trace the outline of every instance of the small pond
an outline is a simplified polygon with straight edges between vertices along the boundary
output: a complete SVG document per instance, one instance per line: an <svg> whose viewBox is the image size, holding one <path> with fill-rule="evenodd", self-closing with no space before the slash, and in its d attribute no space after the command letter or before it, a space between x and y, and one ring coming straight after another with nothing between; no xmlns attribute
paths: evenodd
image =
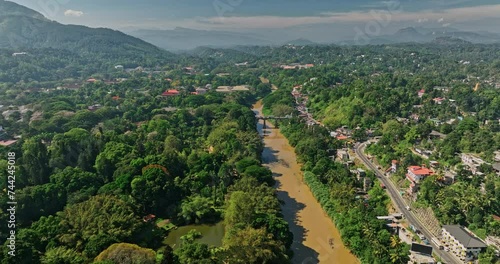
<svg viewBox="0 0 500 264"><path fill-rule="evenodd" d="M225 229L222 221L218 223L213 225L194 225L182 226L170 231L167 237L165 238L164 243L170 245L175 250L181 243L181 237L187 234L190 230L195 229L202 234L202 238L196 239L197 242L217 247L222 245L222 240L225 233Z"/></svg>

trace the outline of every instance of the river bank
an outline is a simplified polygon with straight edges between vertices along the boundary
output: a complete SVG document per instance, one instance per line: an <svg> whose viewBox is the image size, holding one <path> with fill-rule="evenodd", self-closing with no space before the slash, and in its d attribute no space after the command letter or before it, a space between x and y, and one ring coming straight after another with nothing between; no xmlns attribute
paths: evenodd
<svg viewBox="0 0 500 264"><path fill-rule="evenodd" d="M289 223L290 230L294 235L294 240L291 248L294 252L293 263L302 263L306 264L313 263L343 263L347 264L359 262L342 243L339 232L336 228L332 221L326 214L311 192L308 186L304 183L302 173L300 166L297 162L294 149L290 146L287 140L277 129L273 129L272 124L266 123L269 129L263 129L263 125L260 121L257 126L259 133L264 136L264 140L265 148L262 156L263 160L263 165L271 169L275 177L278 198L284 202L282 209L285 220ZM253 106L253 111L262 116L262 105L260 101Z"/></svg>

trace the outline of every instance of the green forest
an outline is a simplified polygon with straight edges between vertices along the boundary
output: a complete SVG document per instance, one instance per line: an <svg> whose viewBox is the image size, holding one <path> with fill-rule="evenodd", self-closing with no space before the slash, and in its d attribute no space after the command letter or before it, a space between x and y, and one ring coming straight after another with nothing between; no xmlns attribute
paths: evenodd
<svg viewBox="0 0 500 264"><path fill-rule="evenodd" d="M498 44L483 45L458 42L357 46L318 45L312 46L236 47L231 49L200 48L181 54L173 54L119 32L62 25L23 9L12 9L10 15L0 14L0 71L0 183L1 223L9 222L10 191L16 191L16 255L9 255L11 228L0 224L0 237L5 243L0 251L0 263L98 263L102 264L121 263L193 264L204 263L292 263L294 237L282 214L272 171L262 165L263 141L256 128L257 119L250 106L262 98L264 113L276 116L294 115L288 122L280 122L279 127L294 148L303 171L303 179L340 232L343 244L363 263L408 263L409 246L375 217L390 214L391 200L373 172L367 171L368 186L358 179L352 169L334 158L340 149L352 149L358 142L372 141L366 151L384 171L395 159L399 168L389 177L400 189L407 189L409 184L405 176L408 167L414 165L430 167L436 172L421 182L412 205L414 209L430 208L440 225L457 224L467 227L482 239L500 236L500 185L498 152L500 148L500 49ZM194 228L182 237L177 245L169 245L164 239L179 228L199 225L223 225L224 233L218 246L200 242L203 235ZM480 255L480 264L495 264L499 258L492 246ZM484 161L474 171L463 163L461 154L470 154ZM248 85L248 91L217 92L219 86L233 86ZM322 125L311 125L298 106L305 108ZM347 140L340 140L331 134L335 131L350 131ZM310 68L283 69L282 65L314 64ZM15 23L25 35L13 37ZM10 166L15 155L15 170ZM15 190L12 186L12 174L15 178ZM354 169L363 167L355 162Z"/></svg>

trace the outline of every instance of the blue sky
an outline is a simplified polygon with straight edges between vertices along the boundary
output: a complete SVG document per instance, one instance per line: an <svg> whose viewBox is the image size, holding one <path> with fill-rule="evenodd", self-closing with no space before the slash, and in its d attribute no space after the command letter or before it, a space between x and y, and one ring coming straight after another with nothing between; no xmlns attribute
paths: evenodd
<svg viewBox="0 0 500 264"><path fill-rule="evenodd" d="M340 28L366 25L375 21L386 30L403 26L453 27L494 31L500 31L495 25L500 25L500 2L496 0L391 0L385 1L371 0L208 0L14 0L12 1L37 10L51 19L67 24L80 24L96 27L108 27L118 29L145 28L156 29L171 29L177 27L183 27L199 29L234 30L274 29L296 27L311 27L315 25L334 25Z"/></svg>

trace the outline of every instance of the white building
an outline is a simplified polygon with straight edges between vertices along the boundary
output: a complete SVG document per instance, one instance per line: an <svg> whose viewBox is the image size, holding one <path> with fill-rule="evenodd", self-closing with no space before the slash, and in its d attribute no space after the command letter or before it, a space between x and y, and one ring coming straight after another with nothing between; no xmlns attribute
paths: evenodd
<svg viewBox="0 0 500 264"><path fill-rule="evenodd" d="M195 90L197 94L202 95L207 93L207 89L201 88L196 88Z"/></svg>
<svg viewBox="0 0 500 264"><path fill-rule="evenodd" d="M478 172L478 167L482 164L486 163L485 161L478 157L472 154L462 153L461 156L461 160L464 165L466 165L473 174L477 174Z"/></svg>
<svg viewBox="0 0 500 264"><path fill-rule="evenodd" d="M450 248L450 252L457 256L460 259L465 262L472 260L477 258L479 254L487 245L465 228L461 226L457 225L445 225L442 229L442 240L446 247Z"/></svg>
<svg viewBox="0 0 500 264"><path fill-rule="evenodd" d="M409 180L414 183L418 184L421 181L426 177L432 175L434 172L427 168L419 166L411 166L409 167L406 175L408 179Z"/></svg>

